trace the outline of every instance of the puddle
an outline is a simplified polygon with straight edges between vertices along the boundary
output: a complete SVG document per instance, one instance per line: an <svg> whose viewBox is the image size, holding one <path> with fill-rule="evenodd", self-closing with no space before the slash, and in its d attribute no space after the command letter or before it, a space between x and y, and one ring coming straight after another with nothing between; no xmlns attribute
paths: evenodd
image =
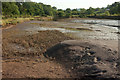
<svg viewBox="0 0 120 80"><path fill-rule="evenodd" d="M75 22L80 23L81 22L82 23L95 24L105 25L117 27L118 26L120 26L120 24L117 23L120 21L120 20L74 20L71 22Z"/></svg>
<svg viewBox="0 0 120 80"><path fill-rule="evenodd" d="M119 30L115 28L106 27L108 26L104 26L98 25L100 26L96 25L91 25L92 28L93 26L93 30L86 28L55 28L41 27L37 27L39 26L32 28L27 28L26 31L33 33L38 33L38 31L54 30L57 30L63 33L70 34L77 38L81 38L92 39L104 39L117 40L118 38L117 31Z"/></svg>
<svg viewBox="0 0 120 80"><path fill-rule="evenodd" d="M53 22L45 21L33 21L29 22L19 25L20 30L21 28L21 27L29 34L34 34L39 32L40 31L53 30L57 30L61 32L69 35L73 35L75 38L82 39L80 38L87 39L105 39L114 40L118 40L118 33L119 29L117 27L107 26L109 24L110 25L117 25L117 20L107 20L109 21L105 20L73 20L72 22L62 22L56 21L58 22L51 21ZM81 22L91 22L95 24L89 24L82 23L81 25ZM103 23L107 24L107 25L100 25ZM42 25L35 25L37 24L44 24ZM28 26L30 27L25 27ZM93 22L95 21L95 23ZM77 21L77 25L76 23Z"/></svg>
<svg viewBox="0 0 120 80"><path fill-rule="evenodd" d="M35 32L40 31L53 30L57 30L63 33L71 33L80 32L76 30L70 30L62 28L54 28L42 27L38 27L38 26L34 28L29 28L25 30L28 31L34 31Z"/></svg>

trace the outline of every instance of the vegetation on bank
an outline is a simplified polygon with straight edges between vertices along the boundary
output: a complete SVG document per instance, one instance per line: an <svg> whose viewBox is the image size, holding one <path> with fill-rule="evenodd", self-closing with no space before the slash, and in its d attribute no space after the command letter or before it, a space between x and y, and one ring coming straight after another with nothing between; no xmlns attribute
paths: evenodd
<svg viewBox="0 0 120 80"><path fill-rule="evenodd" d="M30 18L10 18L6 19L3 19L2 22L2 26L11 25L9 24L14 25L18 23L19 23L30 20Z"/></svg>
<svg viewBox="0 0 120 80"><path fill-rule="evenodd" d="M49 17L49 16L53 17L53 20L56 20L60 18L84 18L90 16L120 16L120 2L116 2L111 5L106 6L108 7L98 8L93 8L91 7L88 9L81 8L77 9L73 9L67 8L66 10L60 9L55 8L57 7L51 7L51 5L47 5L42 3L30 2L2 2L2 15L3 13L2 19L5 19L12 18L16 20L13 20L13 24L17 22L18 18L22 19L23 18L27 18L35 16L44 17ZM10 23L10 21L6 22L9 23ZM18 22L19 24L19 21ZM4 25L4 22L3 23Z"/></svg>
<svg viewBox="0 0 120 80"><path fill-rule="evenodd" d="M13 25L17 25L15 24L19 23L32 20L45 21L53 20L52 17L45 17L33 16L35 17L30 17L26 18L28 17L24 18L21 17L13 18L2 19L2 26L5 27L3 26Z"/></svg>

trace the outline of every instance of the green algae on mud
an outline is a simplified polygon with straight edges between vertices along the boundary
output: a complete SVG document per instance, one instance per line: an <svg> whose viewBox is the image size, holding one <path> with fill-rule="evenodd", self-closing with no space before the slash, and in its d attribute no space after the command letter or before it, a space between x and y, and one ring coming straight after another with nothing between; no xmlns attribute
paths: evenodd
<svg viewBox="0 0 120 80"><path fill-rule="evenodd" d="M92 29L86 28L65 28L65 29L77 31L82 31L80 30L89 31L94 31Z"/></svg>

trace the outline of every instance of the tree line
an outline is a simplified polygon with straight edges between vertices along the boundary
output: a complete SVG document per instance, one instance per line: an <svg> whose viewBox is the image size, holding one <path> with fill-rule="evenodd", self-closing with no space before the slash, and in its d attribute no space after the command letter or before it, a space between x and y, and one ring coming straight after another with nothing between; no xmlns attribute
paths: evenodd
<svg viewBox="0 0 120 80"><path fill-rule="evenodd" d="M67 8L66 10L60 9L55 8L57 7L52 7L51 5L47 5L42 3L30 2L2 2L2 13L5 18L12 17L23 17L38 16L45 16L43 17L51 16L55 18L63 18L78 17L83 18L89 16L120 16L120 2L116 2L111 5L109 5L106 7L99 8L95 8L89 7L89 9L81 8L77 9L73 9Z"/></svg>

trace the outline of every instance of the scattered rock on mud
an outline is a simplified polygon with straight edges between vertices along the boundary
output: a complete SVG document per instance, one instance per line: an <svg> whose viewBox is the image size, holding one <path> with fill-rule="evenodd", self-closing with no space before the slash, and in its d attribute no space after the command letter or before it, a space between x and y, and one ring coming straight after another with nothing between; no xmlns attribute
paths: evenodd
<svg viewBox="0 0 120 80"><path fill-rule="evenodd" d="M120 76L118 76L119 73L118 68L115 64L119 63L117 62L118 58L118 53L116 53L113 51L112 50L108 51L110 49L104 48L103 47L99 45L95 45L88 43L90 42L86 42L75 40L68 40L63 42L62 42L47 50L48 51L44 53L45 57L50 58L48 59L54 58L53 60L58 63L61 63L66 69L67 70L72 72L73 74L74 72L74 76L78 78L83 77L83 78L87 77L94 78L111 78L109 79L116 78L120 78Z"/></svg>

